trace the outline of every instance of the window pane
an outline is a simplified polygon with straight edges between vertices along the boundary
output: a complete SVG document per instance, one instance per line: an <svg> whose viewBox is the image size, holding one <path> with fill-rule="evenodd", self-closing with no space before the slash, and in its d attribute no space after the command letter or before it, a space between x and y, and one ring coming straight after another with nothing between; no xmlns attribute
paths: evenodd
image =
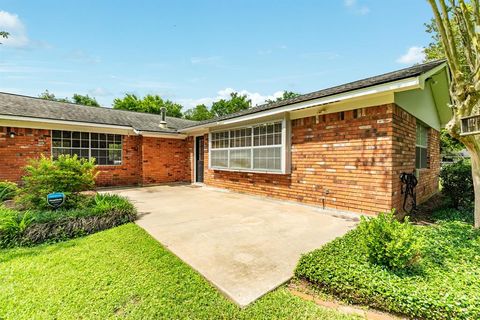
<svg viewBox="0 0 480 320"><path fill-rule="evenodd" d="M57 130L53 130L52 135L53 138L61 138L62 134L61 135L61 131Z"/></svg>
<svg viewBox="0 0 480 320"><path fill-rule="evenodd" d="M273 148L262 148L254 149L254 169L278 170L282 169L281 168L281 147L277 147Z"/></svg>
<svg viewBox="0 0 480 320"><path fill-rule="evenodd" d="M228 167L228 151L226 150L214 150L216 151L211 151L211 166L214 167L221 167L225 168Z"/></svg>
<svg viewBox="0 0 480 320"><path fill-rule="evenodd" d="M421 168L426 168L428 167L427 160L427 149L425 148L421 148Z"/></svg>
<svg viewBox="0 0 480 320"><path fill-rule="evenodd" d="M212 149L223 148L228 148L229 144L229 138L228 140L229 134L228 130L224 132L218 132L212 133L211 137L212 139Z"/></svg>
<svg viewBox="0 0 480 320"><path fill-rule="evenodd" d="M231 150L230 153L230 168L250 168L251 166L251 149L243 149L241 150Z"/></svg>

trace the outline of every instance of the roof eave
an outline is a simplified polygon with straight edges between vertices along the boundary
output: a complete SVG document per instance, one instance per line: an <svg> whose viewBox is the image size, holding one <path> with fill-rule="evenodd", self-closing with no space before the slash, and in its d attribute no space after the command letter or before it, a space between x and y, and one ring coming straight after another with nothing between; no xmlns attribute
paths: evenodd
<svg viewBox="0 0 480 320"><path fill-rule="evenodd" d="M229 119L208 123L202 125L194 126L178 130L180 133L187 133L195 131L199 129L206 129L222 125L227 125L250 120L261 118L291 111L313 107L319 105L323 105L346 100L356 98L385 93L390 91L395 92L419 88L421 80L419 75L407 78L359 89L320 98L295 103L272 109Z"/></svg>

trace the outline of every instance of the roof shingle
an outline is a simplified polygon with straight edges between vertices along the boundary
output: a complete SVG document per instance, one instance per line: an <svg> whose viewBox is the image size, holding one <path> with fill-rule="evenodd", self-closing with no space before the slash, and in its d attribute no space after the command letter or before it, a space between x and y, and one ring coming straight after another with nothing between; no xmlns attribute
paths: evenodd
<svg viewBox="0 0 480 320"><path fill-rule="evenodd" d="M27 117L43 119L59 120L70 121L131 127L137 130L142 131L163 132L174 133L178 130L186 127L195 123L189 120L167 117L167 128L160 128L159 126L161 119L160 115L136 112L99 107L90 107L76 104L59 102L24 96L6 93L0 93L0 116L5 115Z"/></svg>

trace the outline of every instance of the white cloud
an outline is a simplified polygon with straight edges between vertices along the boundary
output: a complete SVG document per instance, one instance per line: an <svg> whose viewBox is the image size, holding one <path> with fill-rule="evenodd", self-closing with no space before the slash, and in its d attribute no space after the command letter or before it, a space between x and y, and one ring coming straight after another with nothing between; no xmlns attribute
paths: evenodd
<svg viewBox="0 0 480 320"><path fill-rule="evenodd" d="M365 15L371 12L369 7L365 5L359 4L357 0L344 0L344 6L350 11L356 14L361 15Z"/></svg>
<svg viewBox="0 0 480 320"><path fill-rule="evenodd" d="M24 25L17 15L4 11L0 11L0 30L3 31L9 32L9 37L6 39L1 39L2 46L12 47L19 48L26 47L30 44L30 40L27 35L26 29Z"/></svg>
<svg viewBox="0 0 480 320"><path fill-rule="evenodd" d="M406 64L413 64L422 62L425 58L424 48L415 46L411 46L407 51L407 52L396 60L397 63Z"/></svg>
<svg viewBox="0 0 480 320"><path fill-rule="evenodd" d="M236 90L232 88L225 88L217 92L217 96L213 97L208 97L197 99L177 99L178 102L182 104L188 109L195 107L196 105L203 104L210 106L213 102L218 101L222 99L230 99L230 93L237 92L241 95L246 95L248 99L252 100L252 106L260 105L264 103L269 99L274 100L279 97L283 96L283 91L278 91L270 95L263 95L259 93L255 92L250 92L246 90Z"/></svg>

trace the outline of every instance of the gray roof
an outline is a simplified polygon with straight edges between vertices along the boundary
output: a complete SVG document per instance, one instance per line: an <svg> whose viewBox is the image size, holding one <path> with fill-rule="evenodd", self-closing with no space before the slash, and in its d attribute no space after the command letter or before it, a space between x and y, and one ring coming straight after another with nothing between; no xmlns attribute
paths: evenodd
<svg viewBox="0 0 480 320"><path fill-rule="evenodd" d="M60 120L131 127L137 130L142 131L176 133L178 130L215 122L273 109L292 104L320 98L390 82L418 76L444 63L444 60L439 60L372 77L357 81L306 94L290 99L262 105L228 115L198 122L182 119L167 117L167 128L159 128L160 115L127 111L100 107L90 107L76 104L51 101L38 98L0 92L0 115L6 115L44 119Z"/></svg>
<svg viewBox="0 0 480 320"><path fill-rule="evenodd" d="M429 71L445 62L445 60L438 60L422 64L372 77L325 89L298 96L294 98L262 105L227 115L218 117L211 119L194 123L190 127L206 124L229 119L273 109L292 104L330 96L364 88L417 76Z"/></svg>
<svg viewBox="0 0 480 320"><path fill-rule="evenodd" d="M196 122L189 120L167 117L167 128L160 128L159 125L161 120L160 115L128 111L114 109L101 107L90 107L76 104L59 102L7 93L0 93L0 116L5 115L45 119L60 120L110 125L131 127L137 130L144 131L176 133L177 130L190 126Z"/></svg>

